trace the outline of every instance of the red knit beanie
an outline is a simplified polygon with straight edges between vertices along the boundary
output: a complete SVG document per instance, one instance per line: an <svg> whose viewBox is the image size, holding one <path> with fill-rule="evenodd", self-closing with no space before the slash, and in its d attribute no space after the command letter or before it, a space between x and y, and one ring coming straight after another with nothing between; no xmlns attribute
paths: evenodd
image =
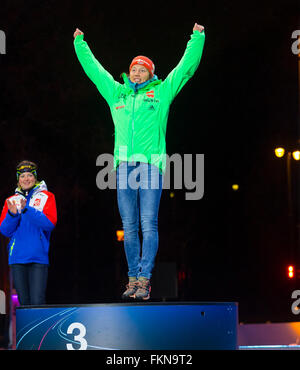
<svg viewBox="0 0 300 370"><path fill-rule="evenodd" d="M154 64L150 59L145 56L136 56L132 61L130 65L129 70L130 71L133 66L137 64L146 66L145 67L149 72L151 76L151 78L153 77L155 68Z"/></svg>

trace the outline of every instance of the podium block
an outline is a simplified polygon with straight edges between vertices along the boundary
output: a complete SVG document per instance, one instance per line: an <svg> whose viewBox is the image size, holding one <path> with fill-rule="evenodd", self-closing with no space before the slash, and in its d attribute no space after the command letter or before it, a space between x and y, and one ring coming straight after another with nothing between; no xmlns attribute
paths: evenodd
<svg viewBox="0 0 300 370"><path fill-rule="evenodd" d="M133 303L93 304L83 305L53 305L22 307L18 307L16 311L16 349L41 350L188 350L211 349L216 350L237 349L238 303L215 302L175 303L142 303Z"/></svg>

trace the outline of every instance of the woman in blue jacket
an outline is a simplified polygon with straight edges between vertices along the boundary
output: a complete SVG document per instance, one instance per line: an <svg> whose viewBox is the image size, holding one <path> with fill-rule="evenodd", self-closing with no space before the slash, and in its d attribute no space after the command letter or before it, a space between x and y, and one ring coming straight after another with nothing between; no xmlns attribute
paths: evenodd
<svg viewBox="0 0 300 370"><path fill-rule="evenodd" d="M56 224L57 220L57 215L56 204L54 194L48 191L44 181L37 181L37 167L35 163L28 161L22 161L17 167L17 188L14 195L6 199L0 218L0 232L10 239L8 246L8 250L9 264L12 270L13 282L21 305L39 305L45 303L45 295L47 282L49 258L48 258L50 235Z"/></svg>

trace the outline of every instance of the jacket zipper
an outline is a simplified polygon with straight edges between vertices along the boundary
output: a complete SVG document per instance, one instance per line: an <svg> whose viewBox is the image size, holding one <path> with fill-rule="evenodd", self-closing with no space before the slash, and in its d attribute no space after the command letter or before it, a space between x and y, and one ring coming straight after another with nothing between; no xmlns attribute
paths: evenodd
<svg viewBox="0 0 300 370"><path fill-rule="evenodd" d="M131 147L131 156L133 156L133 147L134 147L133 143L134 127L134 120L135 116L134 118L135 108L135 102L138 91L138 90L135 89L134 92L134 94L133 99L134 97L133 105L132 118L132 122L131 126L132 130ZM150 83L148 87L150 88L150 87L152 83Z"/></svg>
<svg viewBox="0 0 300 370"><path fill-rule="evenodd" d="M134 118L135 108L135 104L136 96L137 92L135 90L134 94L133 99L134 97L133 104L132 120L132 133L131 148L131 156L133 156L133 143L134 127Z"/></svg>

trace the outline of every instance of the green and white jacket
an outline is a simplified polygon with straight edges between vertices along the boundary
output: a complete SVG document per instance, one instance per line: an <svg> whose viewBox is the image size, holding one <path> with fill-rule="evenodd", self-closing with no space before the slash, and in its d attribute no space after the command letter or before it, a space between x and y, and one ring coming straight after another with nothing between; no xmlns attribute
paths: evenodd
<svg viewBox="0 0 300 370"><path fill-rule="evenodd" d="M187 81L192 77L200 63L205 39L205 32L193 31L183 56L178 64L169 74L165 80L160 80L155 76L145 84L133 84L124 72L123 76L124 83L122 84L114 80L111 74L103 68L94 56L82 35L78 35L74 41L75 50L78 58L84 70L108 104L110 108L115 129L114 165L115 169L121 161L134 162L146 162L156 165L164 173L166 162L166 131L170 105Z"/></svg>

